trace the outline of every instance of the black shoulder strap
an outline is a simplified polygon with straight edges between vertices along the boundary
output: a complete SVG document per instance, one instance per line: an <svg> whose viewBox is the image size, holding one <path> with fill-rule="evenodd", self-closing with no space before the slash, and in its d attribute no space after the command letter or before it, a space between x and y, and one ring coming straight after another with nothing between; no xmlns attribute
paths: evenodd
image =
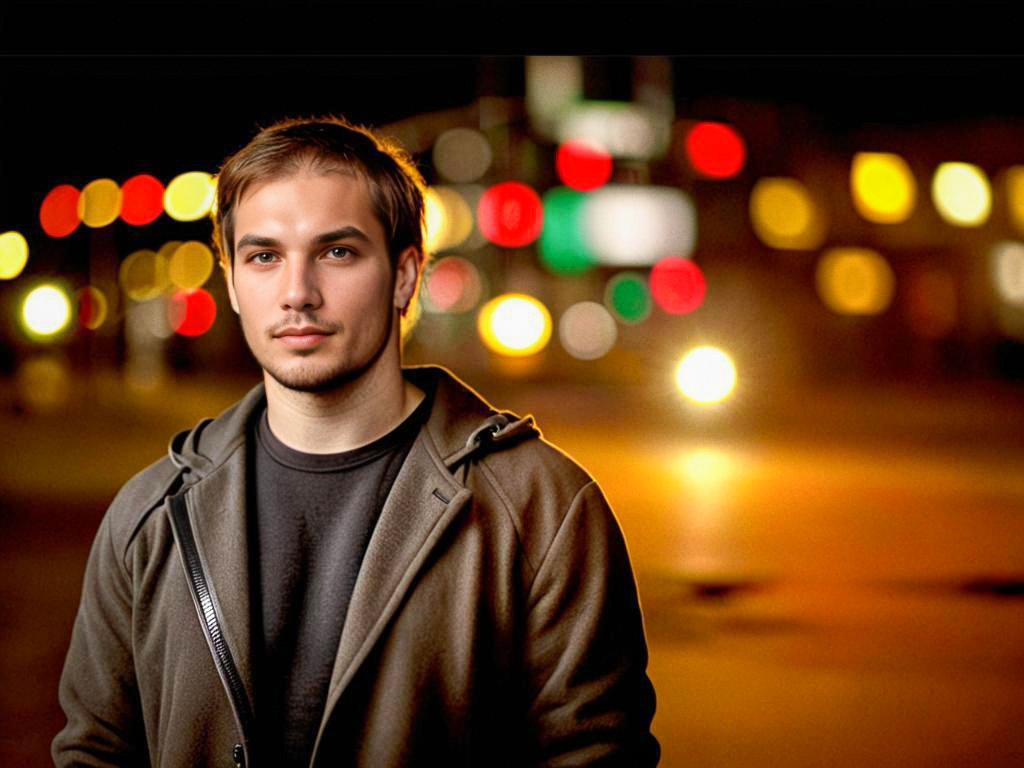
<svg viewBox="0 0 1024 768"><path fill-rule="evenodd" d="M520 418L511 413L503 412L491 416L469 435L463 447L443 459L446 466L453 473L458 466L475 456L500 447L506 442L510 444L516 440L541 434L540 430L536 427L532 415Z"/></svg>

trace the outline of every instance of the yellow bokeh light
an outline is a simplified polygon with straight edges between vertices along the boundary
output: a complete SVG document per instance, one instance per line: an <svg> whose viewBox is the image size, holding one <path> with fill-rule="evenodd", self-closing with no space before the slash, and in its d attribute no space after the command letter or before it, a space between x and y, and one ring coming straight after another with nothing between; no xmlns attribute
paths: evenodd
<svg viewBox="0 0 1024 768"><path fill-rule="evenodd" d="M39 339L53 338L68 326L71 315L71 303L66 291L54 284L45 284L37 287L27 294L22 304L21 317L23 327L31 337Z"/></svg>
<svg viewBox="0 0 1024 768"><path fill-rule="evenodd" d="M440 244L444 241L446 234L446 219L443 201L437 191L436 187L429 187L424 198L425 245L429 253L436 253L439 249Z"/></svg>
<svg viewBox="0 0 1024 768"><path fill-rule="evenodd" d="M709 405L719 403L729 396L735 388L737 379L736 368L730 357L722 350L713 346L700 346L689 351L677 366L675 374L676 383L681 392L689 399L701 405Z"/></svg>
<svg viewBox="0 0 1024 768"><path fill-rule="evenodd" d="M144 249L131 253L121 265L119 271L119 282L125 294L134 301L146 301L162 294L169 286L167 259L163 254Z"/></svg>
<svg viewBox="0 0 1024 768"><path fill-rule="evenodd" d="M213 203L215 188L213 177L208 173L196 171L179 174L167 185L164 195L164 208L170 217L179 221L193 221L198 220L209 214Z"/></svg>
<svg viewBox="0 0 1024 768"><path fill-rule="evenodd" d="M123 196L120 187L114 180L107 178L93 180L82 189L77 205L78 216L85 225L94 228L107 226L115 221L120 214Z"/></svg>
<svg viewBox="0 0 1024 768"><path fill-rule="evenodd" d="M170 258L167 269L168 278L173 285L183 290L189 291L197 289L205 283L213 272L214 260L211 250L204 244L198 241L187 241L176 248Z"/></svg>
<svg viewBox="0 0 1024 768"><path fill-rule="evenodd" d="M217 211L217 195L218 181L219 177L213 176L210 181L211 191L210 189L211 199L208 215L212 218L216 217Z"/></svg>
<svg viewBox="0 0 1024 768"><path fill-rule="evenodd" d="M751 222L756 234L768 246L780 249L812 250L819 247L824 240L826 233L824 216L814 202L805 186L794 178L768 177L758 180L751 193L749 208Z"/></svg>
<svg viewBox="0 0 1024 768"><path fill-rule="evenodd" d="M825 252L819 261L816 272L817 289L823 302L836 313L854 315L872 315L882 313L892 302L895 285L895 279L891 268L882 256L873 250L860 248L833 248Z"/></svg>
<svg viewBox="0 0 1024 768"><path fill-rule="evenodd" d="M1010 219L1020 234L1024 232L1024 166L1016 165L1005 170L1003 177L1006 203Z"/></svg>
<svg viewBox="0 0 1024 768"><path fill-rule="evenodd" d="M428 188L425 200L425 208L426 230L425 243L429 253L436 253L459 246L469 237L473 228L473 214L467 201L456 190L449 187L436 186Z"/></svg>
<svg viewBox="0 0 1024 768"><path fill-rule="evenodd" d="M949 223L960 226L979 226L987 220L991 212L992 204L992 196L990 184L984 172L975 165L959 162L947 162L939 165L932 179L932 198L938 212Z"/></svg>
<svg viewBox="0 0 1024 768"><path fill-rule="evenodd" d="M852 198L856 209L865 220L878 223L898 223L906 220L912 212L916 203L917 189L914 177L905 160L897 154L877 152L860 152L855 154L852 162L850 179Z"/></svg>
<svg viewBox="0 0 1024 768"><path fill-rule="evenodd" d="M8 280L16 277L23 271L28 259L28 244L23 235L15 231L8 231L0 235L0 279Z"/></svg>
<svg viewBox="0 0 1024 768"><path fill-rule="evenodd" d="M540 351L547 345L552 333L552 322L550 314L545 306L533 297L523 294L511 293L496 297L483 306L478 316L478 332L487 347L498 354L513 356L528 356Z"/></svg>

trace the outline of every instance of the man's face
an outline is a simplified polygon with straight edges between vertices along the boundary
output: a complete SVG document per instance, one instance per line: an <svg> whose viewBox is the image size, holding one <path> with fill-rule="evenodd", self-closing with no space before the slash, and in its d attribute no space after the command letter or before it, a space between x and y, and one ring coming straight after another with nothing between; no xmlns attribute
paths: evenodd
<svg viewBox="0 0 1024 768"><path fill-rule="evenodd" d="M232 307L238 312L245 340L265 373L286 388L304 391L327 391L354 381L378 365L397 365L399 336L395 307L404 307L411 297L416 281L416 250L410 247L400 255L396 272L390 266L384 229L373 213L366 179L342 172L319 173L303 170L289 176L257 184L248 189L235 208L235 253L228 285Z"/></svg>

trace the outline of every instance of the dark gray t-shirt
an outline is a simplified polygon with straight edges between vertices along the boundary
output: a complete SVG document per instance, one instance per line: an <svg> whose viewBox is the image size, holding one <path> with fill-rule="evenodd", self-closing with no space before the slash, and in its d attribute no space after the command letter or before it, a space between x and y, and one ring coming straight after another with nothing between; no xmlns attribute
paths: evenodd
<svg viewBox="0 0 1024 768"><path fill-rule="evenodd" d="M308 766L323 711L332 669L346 613L364 553L385 499L429 409L428 397L398 427L372 443L354 450L333 454L306 454L283 445L270 430L265 409L256 424L255 459L250 498L254 500L252 557L254 694L260 761L267 765Z"/></svg>

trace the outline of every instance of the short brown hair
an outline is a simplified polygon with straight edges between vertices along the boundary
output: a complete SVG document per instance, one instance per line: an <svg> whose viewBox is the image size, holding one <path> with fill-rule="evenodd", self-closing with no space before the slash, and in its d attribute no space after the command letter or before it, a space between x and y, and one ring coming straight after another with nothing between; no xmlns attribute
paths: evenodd
<svg viewBox="0 0 1024 768"><path fill-rule="evenodd" d="M314 169L327 171L346 168L365 178L369 185L372 208L386 233L389 256L394 267L400 253L410 246L416 246L421 274L424 260L423 239L425 183L408 154L395 144L363 127L354 125L337 115L317 118L289 119L280 121L260 131L248 144L225 161L217 176L216 209L214 213L214 244L225 272L233 265L234 211L245 190L254 183L285 177L307 165Z"/></svg>

